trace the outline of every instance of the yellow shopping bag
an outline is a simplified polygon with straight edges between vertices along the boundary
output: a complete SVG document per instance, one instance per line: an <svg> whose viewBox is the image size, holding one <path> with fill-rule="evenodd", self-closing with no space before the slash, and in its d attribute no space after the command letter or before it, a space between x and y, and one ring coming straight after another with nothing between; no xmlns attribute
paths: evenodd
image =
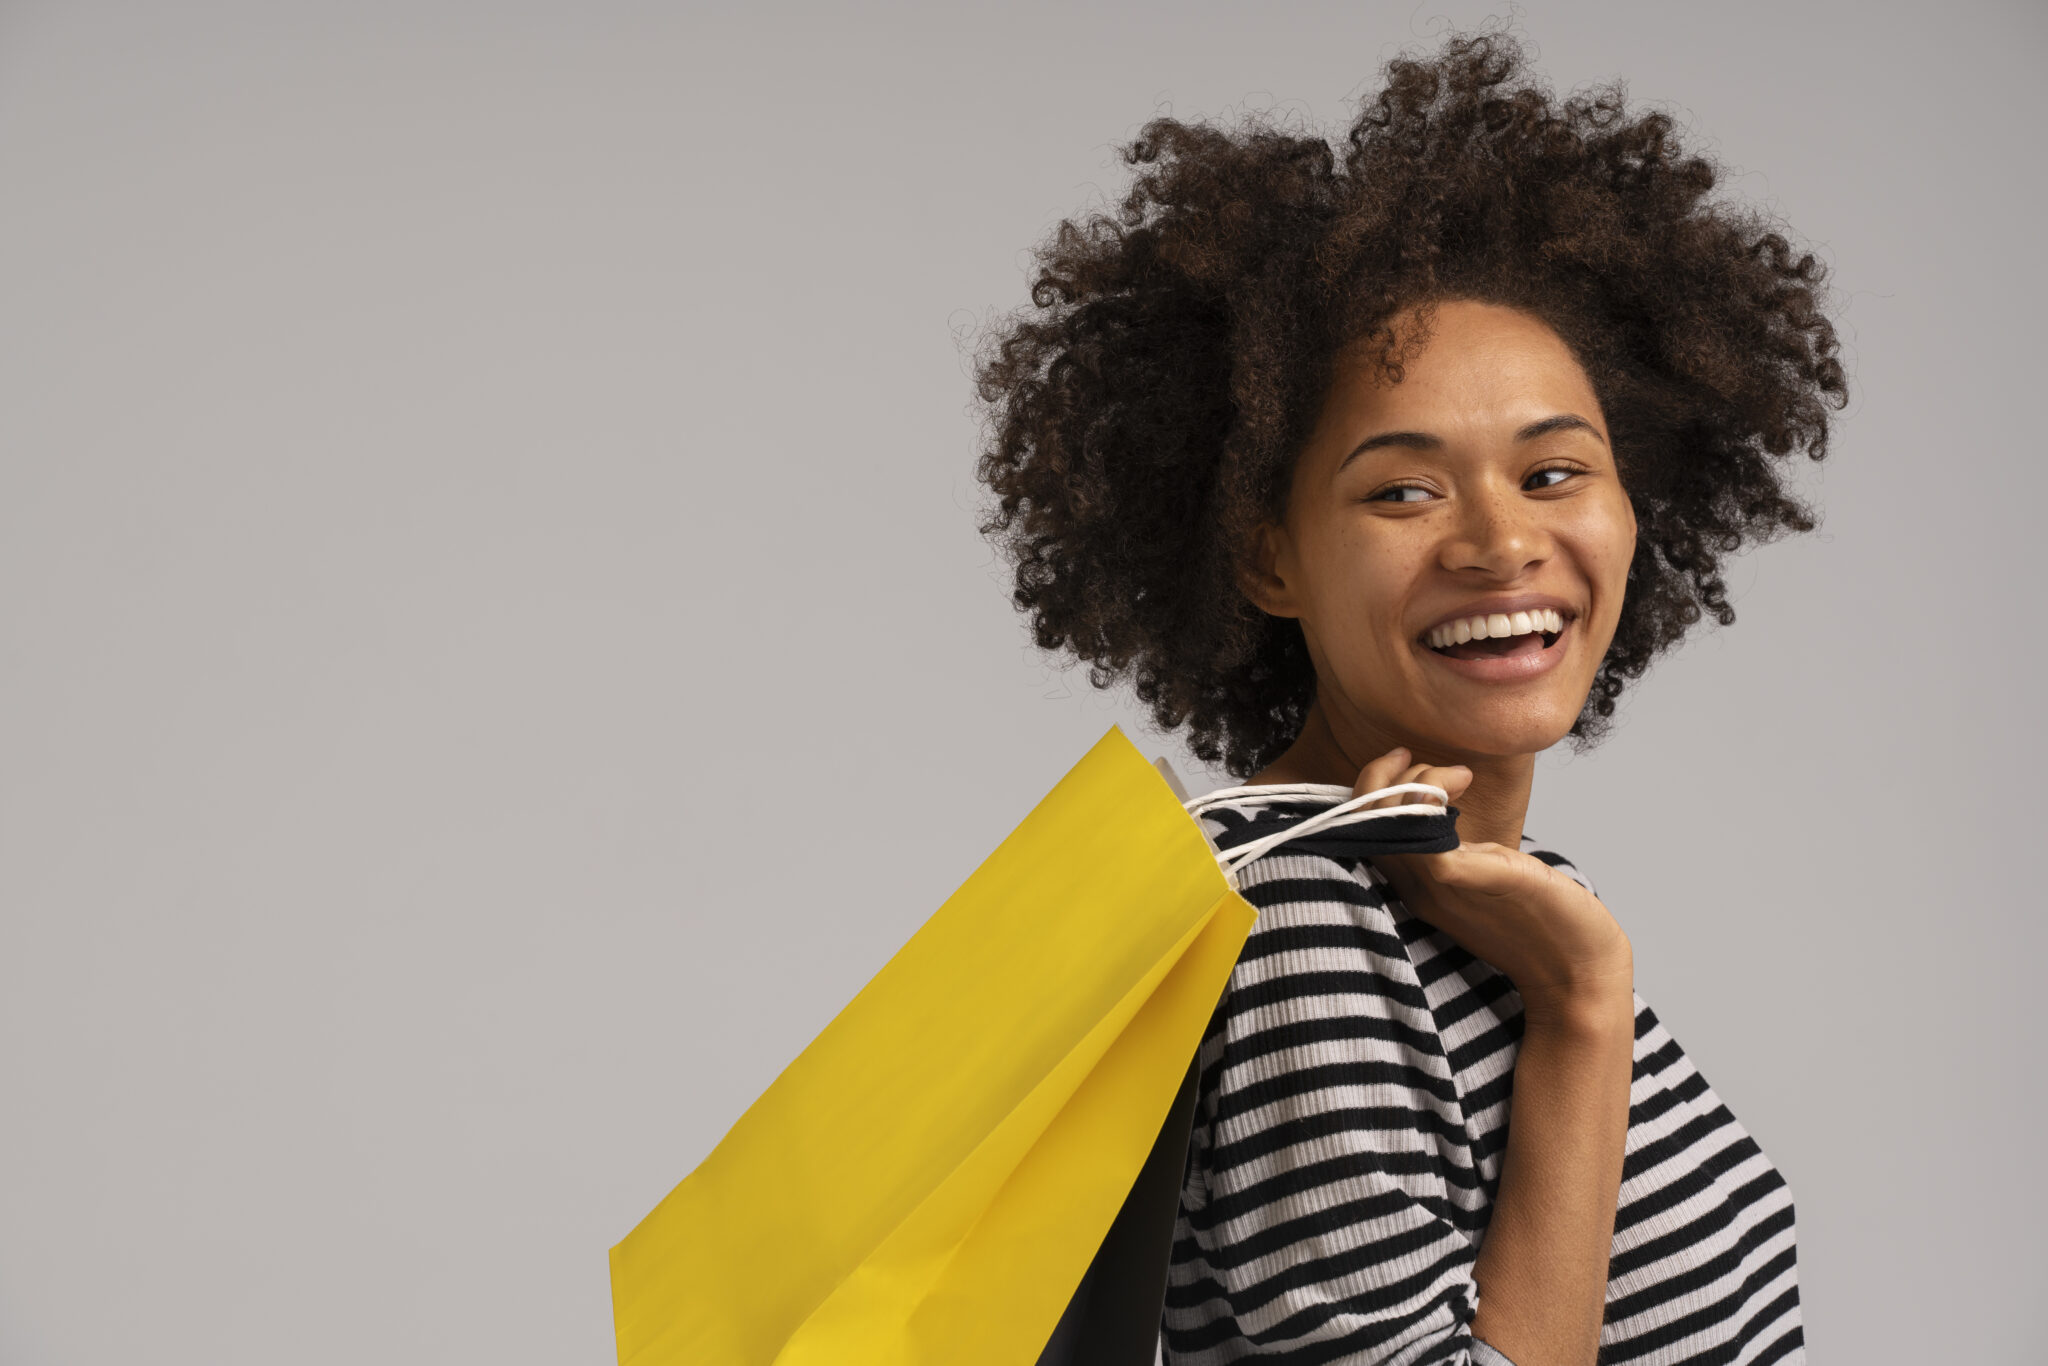
<svg viewBox="0 0 2048 1366"><path fill-rule="evenodd" d="M1159 774L1114 726L735 1123L718 1145L611 1253L615 1329L620 1366L1033 1366L1150 1152L1256 916L1225 878L1209 840Z"/></svg>

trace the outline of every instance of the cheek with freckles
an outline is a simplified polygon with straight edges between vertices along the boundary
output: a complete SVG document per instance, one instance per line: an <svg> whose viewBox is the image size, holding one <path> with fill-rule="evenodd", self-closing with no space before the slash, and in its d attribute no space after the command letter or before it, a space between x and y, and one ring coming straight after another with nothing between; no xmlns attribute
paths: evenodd
<svg viewBox="0 0 2048 1366"><path fill-rule="evenodd" d="M1328 569L1303 626L1313 645L1337 675L1335 680L1345 693L1361 703L1379 694L1382 703L1390 703L1406 690L1401 684L1413 668L1407 628L1408 591L1426 564L1426 557L1411 546L1355 535L1329 548Z"/></svg>

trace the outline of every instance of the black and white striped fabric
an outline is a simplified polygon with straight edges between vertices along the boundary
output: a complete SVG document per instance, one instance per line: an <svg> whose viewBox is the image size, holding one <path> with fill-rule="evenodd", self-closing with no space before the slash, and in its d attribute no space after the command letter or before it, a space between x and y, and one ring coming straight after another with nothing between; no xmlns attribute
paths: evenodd
<svg viewBox="0 0 2048 1366"><path fill-rule="evenodd" d="M1163 1322L1164 1360L1171 1366L1207 1366L1244 1360L1386 1366L1497 1364L1507 1359L1468 1332L1479 1298L1472 1270L1499 1182L1521 1022L1519 997L1505 977L1408 913L1368 861L1280 848L1243 868L1238 881L1259 915L1201 1047L1199 1097L1176 1225ZM1598 1361L1646 1365L1803 1363L1792 1197L1786 1182L1638 995L1631 1109ZM1239 841L1255 813L1267 831L1276 810L1304 818L1350 796L1346 788L1318 786L1281 805L1199 807L1200 820L1222 850ZM1568 861L1524 838L1523 849L1592 887Z"/></svg>

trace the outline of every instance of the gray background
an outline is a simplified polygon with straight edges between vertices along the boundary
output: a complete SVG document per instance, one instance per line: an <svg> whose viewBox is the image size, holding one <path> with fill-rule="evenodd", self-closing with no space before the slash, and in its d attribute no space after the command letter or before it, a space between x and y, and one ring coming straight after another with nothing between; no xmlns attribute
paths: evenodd
<svg viewBox="0 0 2048 1366"><path fill-rule="evenodd" d="M0 1315L5 1364L610 1361L607 1252L1110 723L1188 766L1131 708L1034 655L978 534L964 331L1022 300L1026 246L1122 181L1112 148L1150 116L1269 108L1334 125L1388 57L1488 5L736 6L189 1L0 7ZM1545 757L1529 830L1585 865L1636 942L1640 988L1793 1183L1814 1361L2022 1361L2043 1333L2039 682L2042 63L2048 24L2038 3L1527 3L1520 24L1560 88L1623 74L1738 172L1730 188L1782 211L1834 266L1855 396L1822 479L1825 530L1737 564L1739 621L1658 667L1603 750Z"/></svg>

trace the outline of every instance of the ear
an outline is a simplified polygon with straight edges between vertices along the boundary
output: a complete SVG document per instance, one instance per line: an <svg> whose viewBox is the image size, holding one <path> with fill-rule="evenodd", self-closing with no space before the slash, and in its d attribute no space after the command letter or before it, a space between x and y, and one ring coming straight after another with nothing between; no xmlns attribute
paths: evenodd
<svg viewBox="0 0 2048 1366"><path fill-rule="evenodd" d="M1254 531L1246 563L1239 571L1239 587L1249 601L1270 616L1292 618L1301 615L1292 584L1294 565L1292 540L1284 526L1265 520Z"/></svg>

